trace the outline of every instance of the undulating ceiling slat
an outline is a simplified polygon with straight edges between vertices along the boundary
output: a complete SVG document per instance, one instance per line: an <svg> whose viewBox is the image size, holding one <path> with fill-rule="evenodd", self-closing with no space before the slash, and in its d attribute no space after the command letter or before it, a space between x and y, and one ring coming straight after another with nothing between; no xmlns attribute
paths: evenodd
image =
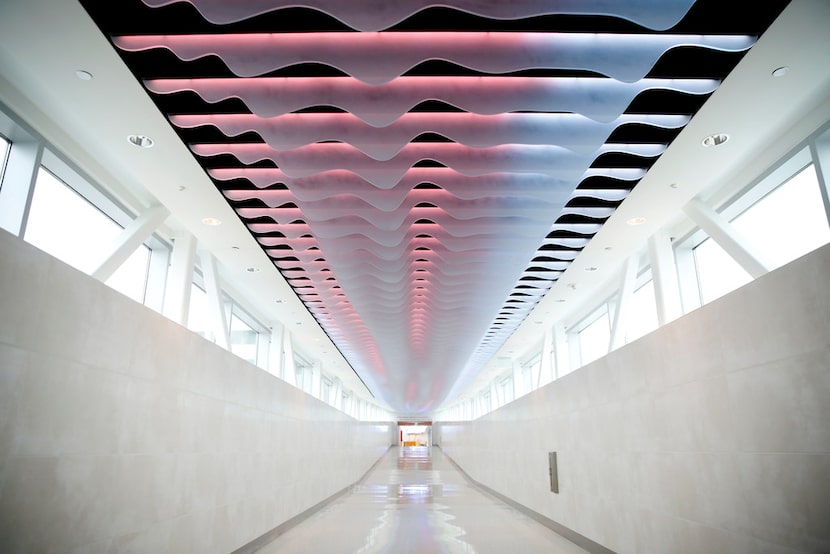
<svg viewBox="0 0 830 554"><path fill-rule="evenodd" d="M398 413L425 413L460 391L526 317L784 6L783 0L752 7L752 17L733 17L717 2L710 0L521 0L514 2L454 0L437 5L432 2L308 0L302 2L197 0L83 0L85 6L288 283L370 389Z"/></svg>

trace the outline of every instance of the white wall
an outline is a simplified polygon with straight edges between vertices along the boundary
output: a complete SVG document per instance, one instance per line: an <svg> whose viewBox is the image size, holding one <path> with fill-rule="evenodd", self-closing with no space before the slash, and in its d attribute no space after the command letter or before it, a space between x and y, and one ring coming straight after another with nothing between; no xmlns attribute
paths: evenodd
<svg viewBox="0 0 830 554"><path fill-rule="evenodd" d="M442 448L472 477L500 493L609 548L622 553L769 553L830 551L830 247L825 247L748 285L567 376L473 422L441 424ZM549 492L547 452L558 452L560 495Z"/></svg>
<svg viewBox="0 0 830 554"><path fill-rule="evenodd" d="M390 424L363 424L251 365L7 233L0 230L0 552L228 553L358 480L390 446Z"/></svg>

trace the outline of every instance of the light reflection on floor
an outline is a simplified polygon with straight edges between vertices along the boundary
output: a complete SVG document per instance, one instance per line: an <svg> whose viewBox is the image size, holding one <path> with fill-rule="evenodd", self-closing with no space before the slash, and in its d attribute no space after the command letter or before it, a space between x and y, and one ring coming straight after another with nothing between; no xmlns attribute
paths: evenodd
<svg viewBox="0 0 830 554"><path fill-rule="evenodd" d="M390 554L421 553L482 554L511 552L534 553L584 553L581 549L540 524L470 485L439 450L426 447L404 447L391 450L362 483L303 522L292 528L258 552L265 554L288 553L333 553Z"/></svg>

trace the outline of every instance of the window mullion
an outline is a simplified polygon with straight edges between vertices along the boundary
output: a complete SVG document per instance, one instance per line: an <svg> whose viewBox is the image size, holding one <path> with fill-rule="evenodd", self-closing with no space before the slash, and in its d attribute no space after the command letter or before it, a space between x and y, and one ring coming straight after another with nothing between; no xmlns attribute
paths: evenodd
<svg viewBox="0 0 830 554"><path fill-rule="evenodd" d="M34 190L35 183L43 154L43 144L30 137L12 137L12 143L9 151L0 192L0 226L15 235L22 237L25 232L26 224Z"/></svg>

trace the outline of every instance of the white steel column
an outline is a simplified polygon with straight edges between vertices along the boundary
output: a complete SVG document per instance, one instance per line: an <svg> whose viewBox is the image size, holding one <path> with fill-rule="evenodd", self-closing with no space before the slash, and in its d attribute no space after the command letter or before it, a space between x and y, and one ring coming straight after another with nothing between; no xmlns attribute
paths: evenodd
<svg viewBox="0 0 830 554"><path fill-rule="evenodd" d="M0 227L21 238L25 232L25 227L43 152L43 144L24 134L21 136L10 136L12 144L3 174L3 182L0 188Z"/></svg>
<svg viewBox="0 0 830 554"><path fill-rule="evenodd" d="M552 328L555 356L555 360L554 375L556 379L569 372L570 368L570 361L567 335L564 327L561 323L557 323Z"/></svg>
<svg viewBox="0 0 830 554"><path fill-rule="evenodd" d="M294 358L293 345L291 334L289 330L285 328L282 334L282 348L283 354L282 358L283 362L282 368L283 378L286 382L296 387L297 387L295 362Z"/></svg>
<svg viewBox="0 0 830 554"><path fill-rule="evenodd" d="M491 412L504 404L500 400L498 392L499 388L495 378L490 382L490 406Z"/></svg>
<svg viewBox="0 0 830 554"><path fill-rule="evenodd" d="M576 370L582 366L582 358L578 333L570 331L566 332L566 339L568 344L569 358L569 364L568 366L570 371Z"/></svg>
<svg viewBox="0 0 830 554"><path fill-rule="evenodd" d="M170 213L164 206L158 205L147 209L129 224L124 229L112 242L110 252L91 275L102 282L110 278L113 274L164 221Z"/></svg>
<svg viewBox="0 0 830 554"><path fill-rule="evenodd" d="M553 362L551 352L553 345L553 333L551 327L546 327L543 337L542 349L541 354L538 378L536 384L537 389L553 381L554 375Z"/></svg>
<svg viewBox="0 0 830 554"><path fill-rule="evenodd" d="M215 343L226 349L230 349L230 340L226 314L222 298L216 261L213 255L209 252L202 252L200 256L202 272L205 282L211 318L211 324L209 328L213 331Z"/></svg>
<svg viewBox="0 0 830 554"><path fill-rule="evenodd" d="M312 389L311 394L316 398L321 399L322 395L321 386L322 388L321 361L314 361L312 364Z"/></svg>
<svg viewBox="0 0 830 554"><path fill-rule="evenodd" d="M268 372L286 381L284 374L283 338L284 326L279 323L275 323L271 329L268 359Z"/></svg>
<svg viewBox="0 0 830 554"><path fill-rule="evenodd" d="M830 225L830 140L825 138L810 145L814 167L820 188L822 197L825 207L825 213L828 219Z"/></svg>
<svg viewBox="0 0 830 554"><path fill-rule="evenodd" d="M617 305L615 310L611 328L611 334L609 342L609 352L624 345L626 337L628 315L636 281L639 257L640 256L636 254L629 257L624 266L620 284Z"/></svg>
<svg viewBox="0 0 830 554"><path fill-rule="evenodd" d="M516 399L528 392L524 390L523 378L522 371L522 366L517 360L512 360L512 365L513 377L514 399Z"/></svg>
<svg viewBox="0 0 830 554"><path fill-rule="evenodd" d="M648 239L649 260L651 267L658 321L658 325L662 326L682 315L677 269L674 260L674 254L671 239L660 229Z"/></svg>
<svg viewBox="0 0 830 554"><path fill-rule="evenodd" d="M337 409L343 411L342 400L342 381L338 378L334 377L332 381L333 382L332 391L333 399L330 399L330 404Z"/></svg>
<svg viewBox="0 0 830 554"><path fill-rule="evenodd" d="M754 278L758 278L769 271L772 266L751 246L729 222L726 218L695 197L684 208L684 212L702 229L714 240Z"/></svg>
<svg viewBox="0 0 830 554"><path fill-rule="evenodd" d="M167 274L164 301L163 314L170 319L184 326L188 324L189 307L192 288L194 267L196 256L196 247L197 241L192 234L184 232L174 238L173 249Z"/></svg>

